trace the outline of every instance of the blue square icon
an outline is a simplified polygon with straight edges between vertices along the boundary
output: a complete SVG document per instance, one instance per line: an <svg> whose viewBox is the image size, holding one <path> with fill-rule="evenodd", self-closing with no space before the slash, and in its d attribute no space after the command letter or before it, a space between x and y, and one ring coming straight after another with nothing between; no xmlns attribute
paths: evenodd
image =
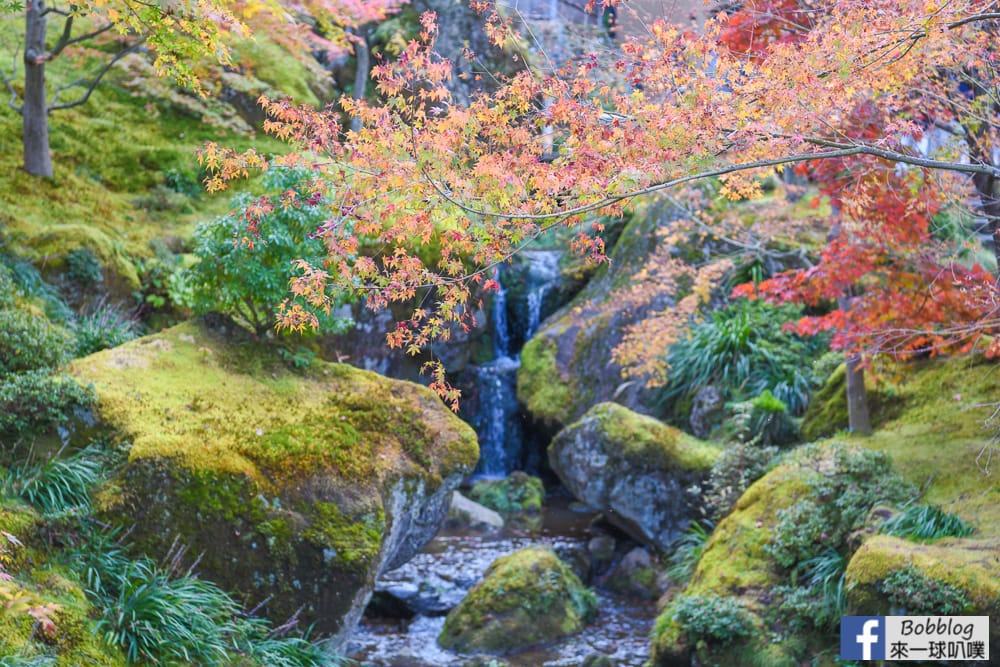
<svg viewBox="0 0 1000 667"><path fill-rule="evenodd" d="M881 616L845 616L841 618L840 633L841 642L840 657L846 660L885 660L886 637L886 618Z"/></svg>

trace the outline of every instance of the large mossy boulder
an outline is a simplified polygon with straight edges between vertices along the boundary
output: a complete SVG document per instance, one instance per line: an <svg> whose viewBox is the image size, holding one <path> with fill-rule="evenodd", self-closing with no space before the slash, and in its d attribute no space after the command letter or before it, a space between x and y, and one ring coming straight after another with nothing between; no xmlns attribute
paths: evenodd
<svg viewBox="0 0 1000 667"><path fill-rule="evenodd" d="M1000 616L1000 538L972 539L948 538L929 544L916 543L896 537L877 535L865 541L851 559L845 576L848 610L859 614L956 615ZM1000 638L1000 628L993 627L991 637L995 645Z"/></svg>
<svg viewBox="0 0 1000 667"><path fill-rule="evenodd" d="M596 598L587 590L569 567L549 547L532 547L498 559L487 570L482 581L471 589L465 599L449 613L439 639L441 646L464 653L483 652L501 654L511 653L580 632L597 611Z"/></svg>
<svg viewBox="0 0 1000 667"><path fill-rule="evenodd" d="M553 433L582 416L594 404L612 399L633 409L644 411L650 397L642 377L629 382L622 381L622 367L612 359L611 352L621 341L628 326L642 319L651 312L668 306L672 296L652 289L640 296L631 291L634 276L643 269L661 241L655 231L671 213L668 209L652 208L638 215L628 223L609 254L612 271L603 266L573 300L546 320L538 331L525 345L521 353L521 367L518 373L518 399L526 408L531 417Z"/></svg>
<svg viewBox="0 0 1000 667"><path fill-rule="evenodd" d="M302 608L302 621L324 632L349 631L363 610L378 574L404 563L434 535L447 511L452 492L477 461L476 435L424 387L383 377L345 365L316 362L303 371L290 371L277 355L239 334L233 327L189 323L74 362L72 372L96 388L98 418L119 436L128 460L97 496L101 516L131 529L130 538L144 554L160 559L177 539L198 559L198 572L241 597L251 607L263 602L267 616L281 623Z"/></svg>
<svg viewBox="0 0 1000 667"><path fill-rule="evenodd" d="M701 498L697 488L704 480L719 452L718 448L687 435L653 418L638 414L616 403L602 403L595 406L577 421L559 432L548 448L548 456L551 467L574 496L583 503L603 513L613 523L641 542L666 550L698 514Z"/></svg>

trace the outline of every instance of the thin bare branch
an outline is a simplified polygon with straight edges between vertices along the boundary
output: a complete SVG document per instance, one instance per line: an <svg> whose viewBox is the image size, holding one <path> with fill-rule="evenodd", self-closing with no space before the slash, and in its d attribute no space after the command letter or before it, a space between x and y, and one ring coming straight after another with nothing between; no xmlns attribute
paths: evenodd
<svg viewBox="0 0 1000 667"><path fill-rule="evenodd" d="M20 115L23 115L23 105L18 105L16 102L19 96L13 85L13 82L16 75L18 54L20 51L20 44L14 51L12 68L12 72L9 76L0 69L0 77L5 85L10 94L10 98L8 102L8 106Z"/></svg>
<svg viewBox="0 0 1000 667"><path fill-rule="evenodd" d="M86 103L90 96L110 69L115 64L123 57L135 51L144 43L145 39L142 39L116 54L97 74L94 78L89 81L80 79L60 87L55 92L52 101L47 108L47 112L75 107ZM80 85L87 85L87 89L81 97L73 101L60 104L57 104L59 96L62 92L68 89Z"/></svg>

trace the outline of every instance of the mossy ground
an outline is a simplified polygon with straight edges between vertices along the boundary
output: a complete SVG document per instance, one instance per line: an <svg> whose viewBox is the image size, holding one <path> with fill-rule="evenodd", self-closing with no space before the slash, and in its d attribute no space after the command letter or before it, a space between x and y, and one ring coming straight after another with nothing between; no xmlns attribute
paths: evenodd
<svg viewBox="0 0 1000 667"><path fill-rule="evenodd" d="M185 196L163 188L169 172L185 175L196 192L202 173L195 154L209 140L240 150L252 147L264 154L287 152L288 146L262 134L238 133L206 122L164 99L125 88L129 75L114 68L85 104L49 115L54 178L50 180L30 176L21 169L23 162L21 140L21 117L5 104L0 109L0 225L7 250L29 259L47 270L58 269L69 250L86 247L100 259L120 291L136 290L139 281L134 259L153 256L150 242L160 238L188 238L197 222L229 211L229 194ZM316 74L265 37L239 47L241 52L263 61L254 75L307 102L320 101L313 91ZM101 54L63 55L45 68L50 91L88 71L100 68ZM0 43L7 48L22 42L23 17L17 13L0 18ZM55 41L61 21L50 21L50 43ZM18 91L23 84L20 77L13 84Z"/></svg>
<svg viewBox="0 0 1000 667"><path fill-rule="evenodd" d="M474 587L460 605L450 612L439 639L443 646L462 652L479 652L508 653L579 632L596 611L596 600L567 565L561 561L551 549L544 547L532 547L500 558L491 565L481 582Z"/></svg>

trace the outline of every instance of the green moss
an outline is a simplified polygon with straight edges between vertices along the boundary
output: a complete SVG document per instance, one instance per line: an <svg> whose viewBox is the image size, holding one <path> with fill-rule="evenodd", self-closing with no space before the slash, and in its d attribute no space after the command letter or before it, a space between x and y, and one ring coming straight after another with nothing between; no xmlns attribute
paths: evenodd
<svg viewBox="0 0 1000 667"><path fill-rule="evenodd" d="M261 81L279 90L299 104L306 104L318 108L330 100L332 92L327 77L329 76L317 62L309 62L292 56L264 33L240 42L234 47L239 62L246 67L249 62L249 74Z"/></svg>
<svg viewBox="0 0 1000 667"><path fill-rule="evenodd" d="M574 398L568 382L559 371L556 361L556 343L555 338L538 336L528 341L521 350L521 366L518 372L518 398L533 416L555 428L565 423L574 402Z"/></svg>
<svg viewBox="0 0 1000 667"><path fill-rule="evenodd" d="M635 412L616 403L606 402L592 407L583 419L596 418L607 438L619 448L631 468L700 471L708 471L720 453L719 448L715 445L701 441L655 419Z"/></svg>
<svg viewBox="0 0 1000 667"><path fill-rule="evenodd" d="M481 582L471 589L465 599L449 613L439 639L442 646L463 652L487 651L492 652L511 652L579 632L596 612L596 599L581 583L576 575L548 547L532 547L501 558L491 565Z"/></svg>
<svg viewBox="0 0 1000 667"><path fill-rule="evenodd" d="M889 613L888 598L879 591L878 584L895 572L910 569L931 580L938 581L965 592L972 607L962 613L997 616L1000 612L1000 580L996 556L1000 551L1000 539L994 538L982 540L953 538L945 538L933 544L919 544L889 536L879 535L868 539L853 556L848 566L845 582L850 609L866 613Z"/></svg>
<svg viewBox="0 0 1000 667"><path fill-rule="evenodd" d="M319 502L313 506L313 524L303 532L303 537L328 552L324 554L325 559L345 567L364 571L368 569L376 558L381 547L385 526L385 514L380 506L360 517L346 517L335 503Z"/></svg>
<svg viewBox="0 0 1000 667"><path fill-rule="evenodd" d="M483 480L476 483L470 491L470 497L477 502L491 509L504 514L521 513L537 513L541 511L545 496L545 490L541 479L528 475L521 471L514 471L507 478L500 480Z"/></svg>
<svg viewBox="0 0 1000 667"><path fill-rule="evenodd" d="M846 366L842 363L834 371L819 390L811 397L802 421L800 431L803 441L810 442L834 435L836 432L848 429L849 425L846 395ZM869 372L865 374L866 391L872 423L875 429L898 416L902 407L902 401L892 386Z"/></svg>

